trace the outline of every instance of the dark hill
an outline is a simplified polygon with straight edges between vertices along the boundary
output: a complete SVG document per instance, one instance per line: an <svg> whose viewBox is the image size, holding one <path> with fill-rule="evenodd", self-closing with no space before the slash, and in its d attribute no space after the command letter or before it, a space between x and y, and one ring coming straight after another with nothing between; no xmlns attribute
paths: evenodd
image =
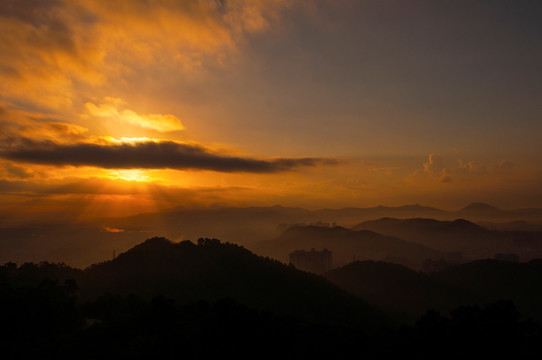
<svg viewBox="0 0 542 360"><path fill-rule="evenodd" d="M372 231L364 230L356 231L340 227L332 227L302 226L300 227L293 227L284 231L278 238L260 244L254 248L257 253L273 257L282 261L287 261L290 253L297 250L314 248L318 250L326 248L333 252L333 266L341 266L350 262L353 258L361 260L384 260L402 264L414 268L420 268L423 261L428 258L438 256L439 252L424 246L389 236L382 235Z"/></svg>
<svg viewBox="0 0 542 360"><path fill-rule="evenodd" d="M489 259L475 261L446 269L433 275L434 280L447 287L461 290L450 298L455 298L455 302L463 304L469 303L488 303L500 298L513 300L516 304L521 313L542 320L542 285L540 281L542 277L542 260L538 259L523 263L515 263Z"/></svg>
<svg viewBox="0 0 542 360"><path fill-rule="evenodd" d="M114 260L95 265L86 270L81 280L81 297L85 299L93 299L105 293L124 295L135 294L147 300L158 295L174 299L180 304L202 300L212 302L224 298L229 298L253 308L291 315L308 320L338 322L350 321L364 324L366 328L382 325L385 319L379 312L360 300L344 292L321 277L300 271L276 261L260 257L237 245L220 242L214 239L200 239L197 244L187 241L174 243L162 238L152 238L120 255Z"/></svg>
<svg viewBox="0 0 542 360"><path fill-rule="evenodd" d="M415 320L430 308L439 302L438 295L444 296L445 292L434 283L427 274L415 272L401 265L378 261L356 261L345 266L331 271L322 276L370 303L383 309L395 317L404 321L411 322Z"/></svg>
<svg viewBox="0 0 542 360"><path fill-rule="evenodd" d="M413 232L440 233L453 233L458 234L466 232L481 234L485 232L485 229L478 225L463 219L459 219L452 221L441 221L433 219L420 218L400 219L386 217L378 220L367 221L357 225L352 229L357 230L370 230L382 233L386 233L385 229L394 233L404 232L408 233Z"/></svg>
<svg viewBox="0 0 542 360"><path fill-rule="evenodd" d="M382 308L402 320L411 321L417 318L426 310L431 308L446 313L461 305L483 305L505 299L513 301L521 313L542 321L542 287L539 282L542 277L542 260L534 260L527 263L515 263L493 260L480 260L451 267L445 270L428 274L413 271L399 265L380 262L355 262L341 268L333 270L323 275L329 280L374 305Z"/></svg>

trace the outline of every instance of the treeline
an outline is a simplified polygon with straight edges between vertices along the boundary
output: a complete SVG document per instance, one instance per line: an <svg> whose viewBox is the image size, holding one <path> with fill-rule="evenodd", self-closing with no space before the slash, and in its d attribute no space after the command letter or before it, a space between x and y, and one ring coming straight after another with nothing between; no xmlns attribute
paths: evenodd
<svg viewBox="0 0 542 360"><path fill-rule="evenodd" d="M3 282L1 288L1 338L3 355L11 359L49 358L62 359L140 359L149 358L172 359L200 359L233 356L237 358L345 358L351 354L366 358L384 358L398 356L414 356L418 358L480 358L499 355L514 358L534 358L541 355L539 345L542 341L542 328L539 323L523 319L511 301L501 301L483 306L460 306L447 317L431 309L413 325L391 328L370 334L350 325L312 323L293 317L254 309L230 299L223 299L213 302L200 301L185 305L178 305L175 300L159 296L146 300L134 295L130 296L107 295L88 302L77 303L72 282L62 284L45 280L33 286L13 287Z"/></svg>

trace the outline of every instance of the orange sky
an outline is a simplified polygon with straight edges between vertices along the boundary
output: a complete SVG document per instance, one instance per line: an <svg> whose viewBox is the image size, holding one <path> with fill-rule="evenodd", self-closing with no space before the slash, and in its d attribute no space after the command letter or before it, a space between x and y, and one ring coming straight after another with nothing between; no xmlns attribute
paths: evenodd
<svg viewBox="0 0 542 360"><path fill-rule="evenodd" d="M535 2L463 1L429 3L425 1L238 0L134 1L4 0L0 6L0 210L2 219L38 219L48 214L65 214L80 219L90 216L118 216L176 206L247 205L286 205L312 208L329 207L420 204L456 209L476 200L504 207L542 207L542 146L541 27Z"/></svg>

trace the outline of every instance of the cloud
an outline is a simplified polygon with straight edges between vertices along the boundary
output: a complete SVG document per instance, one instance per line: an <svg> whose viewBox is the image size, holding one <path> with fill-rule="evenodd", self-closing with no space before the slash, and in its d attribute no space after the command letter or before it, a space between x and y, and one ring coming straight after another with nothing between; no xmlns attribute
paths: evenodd
<svg viewBox="0 0 542 360"><path fill-rule="evenodd" d="M15 138L29 138L43 140L49 140L57 142L68 142L81 141L87 138L88 129L76 124L64 122L50 115L37 114L10 108L0 111L0 141L4 142L11 141Z"/></svg>
<svg viewBox="0 0 542 360"><path fill-rule="evenodd" d="M513 171L514 167L514 163L510 161L506 160L502 160L496 165L495 166L495 170L498 174L503 175L510 175Z"/></svg>
<svg viewBox="0 0 542 360"><path fill-rule="evenodd" d="M25 179L30 177L33 176L29 173L23 168L15 166L11 164L7 163L2 166L0 166L0 171L3 167L3 171L5 177L6 176L10 178Z"/></svg>
<svg viewBox="0 0 542 360"><path fill-rule="evenodd" d="M439 180L443 183L449 183L453 182L453 180L451 176L447 174L447 170L445 169L443 169L442 174Z"/></svg>
<svg viewBox="0 0 542 360"><path fill-rule="evenodd" d="M19 133L20 136L37 139L48 139L61 142L86 139L86 135L87 129L81 126L73 124L53 121L54 122L43 121L37 120L31 124L23 126L21 126Z"/></svg>
<svg viewBox="0 0 542 360"><path fill-rule="evenodd" d="M61 1L5 0L0 7L0 72L3 80L0 84L0 96L10 99L22 100L50 108L66 107L72 105L74 85L78 82L95 85L103 82L104 78L96 65L102 62L104 53L99 49L93 22L89 19L89 13L74 3Z"/></svg>
<svg viewBox="0 0 542 360"><path fill-rule="evenodd" d="M375 173L382 173L389 176L390 175L392 175L394 171L394 168L390 167L380 167L376 168L372 168L371 167L370 172Z"/></svg>
<svg viewBox="0 0 542 360"><path fill-rule="evenodd" d="M444 163L443 159L439 154L431 153L428 158L428 161L423 164L424 170L429 173L436 174L441 174L444 169Z"/></svg>
<svg viewBox="0 0 542 360"><path fill-rule="evenodd" d="M238 46L247 34L265 30L271 22L290 1L264 0L209 1L203 0L166 0L144 1L120 0L113 1L93 0L70 1L56 0L1 0L0 5L0 75L0 96L11 100L20 101L48 108L61 109L70 106L87 94L89 87L110 86L121 83L130 86L145 78L153 78L155 69L161 69L171 76L183 78L181 74L191 73L203 68L208 63L219 66L234 61Z"/></svg>
<svg viewBox="0 0 542 360"><path fill-rule="evenodd" d="M50 141L35 141L27 139L18 139L0 149L0 157L18 162L60 166L68 165L77 166L90 166L111 169L176 169L181 170L190 169L226 172L272 173L288 171L301 167L313 167L321 165L333 165L339 162L335 159L312 157L259 159L247 157L231 156L218 154L200 145L179 143L170 141L156 142L151 141L108 145L84 143L70 144L60 144Z"/></svg>
<svg viewBox="0 0 542 360"><path fill-rule="evenodd" d="M107 226L103 228L103 231L107 232L116 233L124 232L125 231L124 229L120 229L109 227L107 227Z"/></svg>
<svg viewBox="0 0 542 360"><path fill-rule="evenodd" d="M88 112L92 116L110 119L113 119L133 125L162 132L168 132L172 131L183 130L184 128L179 119L174 116L169 114L165 115L159 114L148 114L140 115L133 111L128 109L119 110L123 103L121 99L107 97L105 99L105 103L98 105L88 102L85 105Z"/></svg>
<svg viewBox="0 0 542 360"><path fill-rule="evenodd" d="M476 175L485 175L488 173L487 168L485 165L477 161L473 161L465 162L461 159L458 159L459 168L455 170L459 174L469 175L467 174Z"/></svg>
<svg viewBox="0 0 542 360"><path fill-rule="evenodd" d="M514 164L507 160L503 160L495 164L487 164L476 160L466 161L459 158L456 163L447 164L444 158L438 154L431 153L427 161L423 163L423 172L418 170L408 177L412 180L421 178L422 174L424 178L432 178L444 183L458 182L459 183L486 182L492 179L505 178L513 173Z"/></svg>
<svg viewBox="0 0 542 360"><path fill-rule="evenodd" d="M202 195L203 194L231 194L250 190L250 188L236 186L220 187L184 187L163 185L155 182L151 183L137 182L116 178L111 178L91 177L87 178L73 177L67 177L59 179L51 179L45 182L34 179L22 180L12 180L0 179L0 192L4 194L45 198L49 197L74 196L84 198L88 196L101 196L105 197L118 196L136 197L141 196L149 196L153 197L156 192L165 195L165 198L174 199L181 198L189 193Z"/></svg>
<svg viewBox="0 0 542 360"><path fill-rule="evenodd" d="M453 180L449 173L449 170L445 167L445 163L443 157L438 154L432 153L429 156L427 162L423 163L424 171L429 174L438 178L440 182L444 183L448 183L453 182Z"/></svg>

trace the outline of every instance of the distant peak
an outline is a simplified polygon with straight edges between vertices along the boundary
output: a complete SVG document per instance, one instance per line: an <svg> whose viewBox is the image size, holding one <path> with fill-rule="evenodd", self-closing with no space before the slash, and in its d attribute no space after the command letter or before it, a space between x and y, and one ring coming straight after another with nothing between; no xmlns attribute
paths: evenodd
<svg viewBox="0 0 542 360"><path fill-rule="evenodd" d="M479 211L496 210L500 210L498 208L488 204L480 202L475 202L470 204L461 210L464 210L462 211L468 210L472 211L473 210Z"/></svg>

